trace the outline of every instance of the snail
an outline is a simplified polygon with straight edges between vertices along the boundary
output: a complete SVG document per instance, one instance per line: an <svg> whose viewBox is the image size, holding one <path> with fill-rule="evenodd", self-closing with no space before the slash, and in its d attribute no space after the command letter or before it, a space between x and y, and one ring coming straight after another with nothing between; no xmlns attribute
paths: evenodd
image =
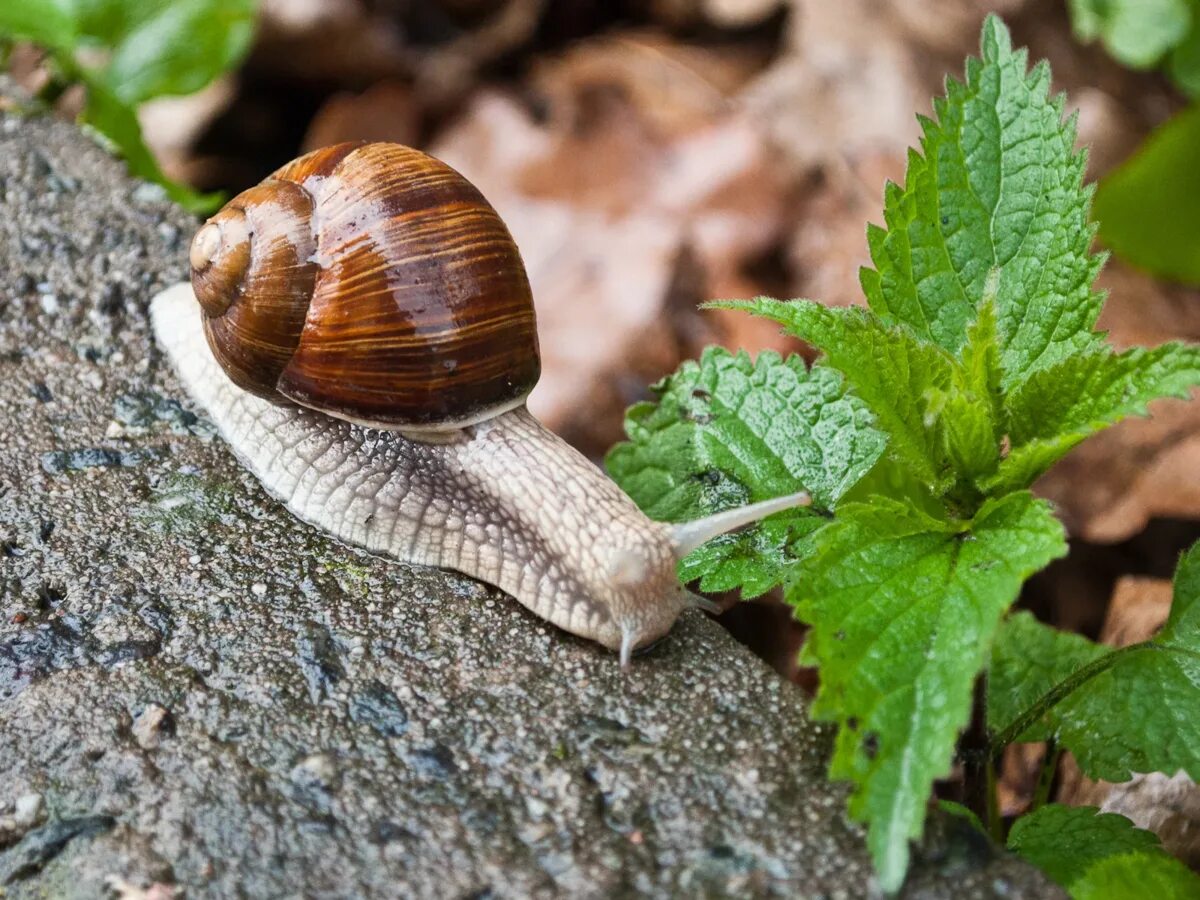
<svg viewBox="0 0 1200 900"><path fill-rule="evenodd" d="M191 281L162 291L151 303L153 331L188 393L202 406L242 463L296 516L345 542L406 562L456 570L501 589L554 625L618 651L624 667L633 652L665 635L685 607L712 607L678 582L677 561L710 538L810 500L805 492L769 500L680 525L652 521L599 468L539 423L524 404L540 373L534 306L523 263L506 226L478 190L452 168L418 151L397 144L357 143L328 147L302 156L236 197L199 229L190 246Z"/></svg>

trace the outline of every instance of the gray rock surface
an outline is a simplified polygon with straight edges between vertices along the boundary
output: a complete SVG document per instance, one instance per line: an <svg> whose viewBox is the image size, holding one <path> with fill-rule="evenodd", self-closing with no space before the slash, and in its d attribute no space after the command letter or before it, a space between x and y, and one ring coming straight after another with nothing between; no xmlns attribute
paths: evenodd
<svg viewBox="0 0 1200 900"><path fill-rule="evenodd" d="M195 224L67 124L10 115L0 118L0 813L0 896L100 897L156 882L180 887L187 897L866 896L872 889L861 832L843 817L845 792L822 778L830 734L806 720L804 699L699 613L686 615L671 637L622 674L611 654L558 632L500 594L456 575L398 565L337 545L289 517L241 469L190 406L150 339L145 306L152 293L184 275L185 244ZM920 851L905 893L922 897L1054 895L1038 873L941 822Z"/></svg>

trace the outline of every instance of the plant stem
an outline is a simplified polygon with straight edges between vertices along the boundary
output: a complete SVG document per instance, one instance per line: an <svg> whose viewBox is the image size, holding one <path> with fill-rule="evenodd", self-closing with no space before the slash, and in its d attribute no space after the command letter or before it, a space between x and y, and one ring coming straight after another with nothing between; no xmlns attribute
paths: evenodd
<svg viewBox="0 0 1200 900"><path fill-rule="evenodd" d="M1046 750L1041 765L1037 782L1031 803L1030 812L1034 812L1047 802L1057 770L1057 765L1063 751L1058 745L1056 740L1050 739L1046 745Z"/></svg>
<svg viewBox="0 0 1200 900"><path fill-rule="evenodd" d="M986 765L986 823L989 835L995 843L1000 845L1004 844L1003 823L999 808L998 798L997 757L989 754Z"/></svg>
<svg viewBox="0 0 1200 900"><path fill-rule="evenodd" d="M1171 649L1152 641L1148 641L1115 650L1082 667L1042 695L1035 703L1014 719L996 735L991 744L997 754L1003 751L1004 747L1013 742L1049 710L1068 696L1087 681L1110 668L1123 656L1131 653Z"/></svg>
<svg viewBox="0 0 1200 900"><path fill-rule="evenodd" d="M989 818L993 786L990 782L994 779L986 722L987 674L986 670L979 675L975 685L972 720L967 732L963 735L960 751L964 766L963 801L983 822L990 824Z"/></svg>

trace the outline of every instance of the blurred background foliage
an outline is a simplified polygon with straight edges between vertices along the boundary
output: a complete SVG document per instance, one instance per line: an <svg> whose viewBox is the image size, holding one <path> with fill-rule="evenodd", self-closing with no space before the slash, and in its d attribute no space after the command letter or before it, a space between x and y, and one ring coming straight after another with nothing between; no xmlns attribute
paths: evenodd
<svg viewBox="0 0 1200 900"><path fill-rule="evenodd" d="M544 375L530 405L549 425L596 459L620 437L624 408L647 397L647 386L709 345L813 354L762 319L696 307L713 297L808 296L832 305L862 304L858 268L868 260L864 223L880 220L884 181L902 178L907 150L920 137L916 117L975 46L984 14L999 12L1034 58L1047 57L1089 152L1088 178L1099 183L1094 209L1101 244L1115 253L1099 282L1111 295L1101 322L1116 347L1200 338L1200 113L1200 0L566 0L0 0L0 39L9 80L0 80L0 109L48 108L85 123L125 157L131 169L194 211L205 212L303 151L344 140L397 140L439 155L479 185L510 226L526 260L538 308ZM1020 602L1044 622L1119 646L1147 638L1165 619L1177 554L1200 537L1200 409L1183 403L1156 407L1153 420L1129 420L1082 445L1038 482L1037 491L1055 502L1072 536L1071 556L1029 582ZM1102 805L1158 832L1172 852L1200 866L1200 792L1186 779L1149 776L1119 787L1085 780L1069 764L1052 793L1061 801ZM785 675L810 688L814 677L795 663L803 632L770 593L750 604L726 596L723 623ZM1008 815L1027 808L1035 788L1039 748L1017 747L1005 759L1000 798Z"/></svg>
<svg viewBox="0 0 1200 900"><path fill-rule="evenodd" d="M239 63L251 45L257 8L256 0L11 0L0 6L0 34L10 41L25 40L45 50L49 79L44 87L52 92L76 82L87 91L80 117L111 142L137 175L164 185L175 200L196 211L209 211L219 204L219 196L199 194L164 174L144 142L135 112L142 103L158 97L193 94Z"/></svg>

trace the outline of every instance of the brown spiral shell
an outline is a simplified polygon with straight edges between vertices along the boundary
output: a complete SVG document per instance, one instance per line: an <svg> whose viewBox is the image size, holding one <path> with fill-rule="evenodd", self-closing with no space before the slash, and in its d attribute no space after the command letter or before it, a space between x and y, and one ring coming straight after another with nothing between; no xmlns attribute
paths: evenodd
<svg viewBox="0 0 1200 900"><path fill-rule="evenodd" d="M537 381L540 371L533 303L522 259L505 225L477 189L447 165L411 148L389 143L348 143L314 151L284 166L260 184L235 197L198 231L191 248L192 284L202 308L207 340L223 370L242 388L276 402L292 402L370 426L450 431L520 404Z"/></svg>

